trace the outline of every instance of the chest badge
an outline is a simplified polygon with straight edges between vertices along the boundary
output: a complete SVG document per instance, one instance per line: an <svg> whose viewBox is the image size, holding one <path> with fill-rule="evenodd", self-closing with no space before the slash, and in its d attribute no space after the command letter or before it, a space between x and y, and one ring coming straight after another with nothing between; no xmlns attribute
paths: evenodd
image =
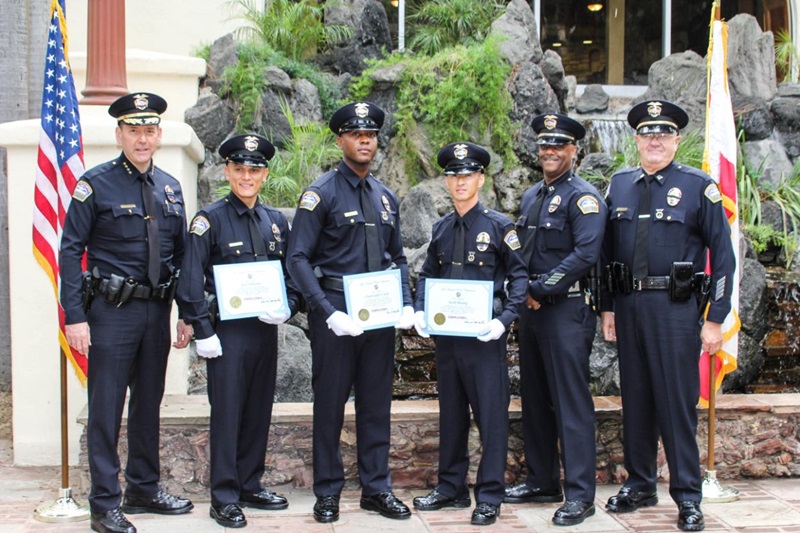
<svg viewBox="0 0 800 533"><path fill-rule="evenodd" d="M271 232L272 230L274 240L278 242L282 241L281 240L281 235L280 230L277 225L277 224L273 223L271 227Z"/></svg>
<svg viewBox="0 0 800 533"><path fill-rule="evenodd" d="M473 251L469 251L468 254L468 262L474 262L475 258L475 252Z"/></svg>
<svg viewBox="0 0 800 533"><path fill-rule="evenodd" d="M164 191L168 201L171 203L176 203L177 201L174 191L169 185L165 185Z"/></svg>
<svg viewBox="0 0 800 533"><path fill-rule="evenodd" d="M680 202L682 198L682 192L678 187L673 187L668 191L667 196L667 204L672 207L676 206Z"/></svg>
<svg viewBox="0 0 800 533"><path fill-rule="evenodd" d="M664 216L664 209L656 209L656 213L655 218L658 219L662 219Z"/></svg>
<svg viewBox="0 0 800 533"><path fill-rule="evenodd" d="M557 210L561 203L562 199L560 196L561 195L557 195L552 198L548 207L548 211L549 213L553 213Z"/></svg>
<svg viewBox="0 0 800 533"><path fill-rule="evenodd" d="M269 244L269 251L274 252L276 247L276 245L275 241L270 241Z"/></svg>
<svg viewBox="0 0 800 533"><path fill-rule="evenodd" d="M479 251L483 252L487 250L489 245L491 241L490 235L486 232L482 232L477 235L476 240L476 246ZM471 261L475 258L471 259Z"/></svg>
<svg viewBox="0 0 800 533"><path fill-rule="evenodd" d="M384 207L387 212L391 212L391 205L388 199L385 195L382 195L381 200Z"/></svg>

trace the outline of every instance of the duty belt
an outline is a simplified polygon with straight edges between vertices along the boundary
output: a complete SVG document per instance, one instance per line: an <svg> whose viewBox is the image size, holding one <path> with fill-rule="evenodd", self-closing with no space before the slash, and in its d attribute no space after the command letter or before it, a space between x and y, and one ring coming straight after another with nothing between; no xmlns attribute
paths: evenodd
<svg viewBox="0 0 800 533"><path fill-rule="evenodd" d="M170 283L163 283L154 288L150 287L149 285L139 284L136 285L128 298L132 298L150 300L163 300L168 299L170 292ZM97 285L97 293L104 296L107 294L108 285L110 280L104 278L99 281Z"/></svg>
<svg viewBox="0 0 800 533"><path fill-rule="evenodd" d="M633 290L637 291L648 290L669 290L670 276L649 276L641 279L633 278Z"/></svg>
<svg viewBox="0 0 800 533"><path fill-rule="evenodd" d="M327 289L340 292L344 292L344 287L342 278L338 277L324 276L318 279L320 286Z"/></svg>

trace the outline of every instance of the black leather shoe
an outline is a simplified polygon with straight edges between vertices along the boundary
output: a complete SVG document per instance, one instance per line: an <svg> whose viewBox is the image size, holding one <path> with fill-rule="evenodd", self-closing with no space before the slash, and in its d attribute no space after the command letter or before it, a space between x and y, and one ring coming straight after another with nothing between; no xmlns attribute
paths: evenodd
<svg viewBox="0 0 800 533"><path fill-rule="evenodd" d="M636 489L628 487L623 487L617 495L610 497L606 505L606 510L617 513L625 513L632 512L643 506L647 507L657 505L658 499L656 492L641 492Z"/></svg>
<svg viewBox="0 0 800 533"><path fill-rule="evenodd" d="M472 514L471 521L471 525L490 525L495 523L500 513L500 509L499 505L488 503L478 503Z"/></svg>
<svg viewBox="0 0 800 533"><path fill-rule="evenodd" d="M286 498L267 489L262 489L259 493L249 494L241 493L239 499L239 505L242 507L251 507L266 510L279 510L288 508L289 504Z"/></svg>
<svg viewBox="0 0 800 533"><path fill-rule="evenodd" d="M701 531L705 529L704 516L700 508L700 502L694 501L683 501L679 503L679 509L678 528L684 531Z"/></svg>
<svg viewBox="0 0 800 533"><path fill-rule="evenodd" d="M123 500L122 509L125 513L132 514L151 513L167 515L174 515L187 513L193 509L193 505L190 500L172 495L163 490L159 490L154 495L148 496L142 496L126 494Z"/></svg>
<svg viewBox="0 0 800 533"><path fill-rule="evenodd" d="M556 503L563 501L563 494L560 488L550 489L532 488L524 483L519 485L510 487L506 487L504 501L506 503Z"/></svg>
<svg viewBox="0 0 800 533"><path fill-rule="evenodd" d="M435 488L428 495L414 498L413 504L416 509L424 511L437 510L448 507L461 508L466 508L471 506L471 500L469 495L458 497L450 497L443 494Z"/></svg>
<svg viewBox="0 0 800 533"><path fill-rule="evenodd" d="M241 528L247 526L247 520L241 508L235 503L226 504L218 506L212 505L210 506L209 515L221 526L228 528Z"/></svg>
<svg viewBox="0 0 800 533"><path fill-rule="evenodd" d="M395 519L406 519L411 517L411 510L390 491L383 492L369 496L362 496L360 502L360 507L366 510L375 511L385 517Z"/></svg>
<svg viewBox="0 0 800 533"><path fill-rule="evenodd" d="M559 508L555 513L552 521L555 525L566 526L581 524L586 518L595 514L595 506L590 502L586 502L575 500L567 500L564 505Z"/></svg>
<svg viewBox="0 0 800 533"><path fill-rule="evenodd" d="M102 533L136 533L136 529L127 519L120 508L118 507L104 513L91 513L90 526L92 530Z"/></svg>
<svg viewBox="0 0 800 533"><path fill-rule="evenodd" d="M317 497L313 510L315 521L322 523L328 523L337 521L339 518L339 495L327 495Z"/></svg>

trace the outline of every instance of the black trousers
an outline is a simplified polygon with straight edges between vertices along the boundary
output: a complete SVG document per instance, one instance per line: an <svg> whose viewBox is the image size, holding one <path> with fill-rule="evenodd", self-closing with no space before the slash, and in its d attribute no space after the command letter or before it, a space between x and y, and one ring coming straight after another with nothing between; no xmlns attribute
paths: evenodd
<svg viewBox="0 0 800 533"><path fill-rule="evenodd" d="M673 302L668 299L667 291L643 291L627 295L616 295L615 300L615 322L618 341L623 410L624 459L629 478L624 485L644 491L655 491L657 480L656 460L659 434L663 442L670 474L670 494L675 502L690 500L700 501L702 496L702 481L698 447L696 442L697 422L697 404L699 396L699 359L701 344L699 336L698 309L694 298L684 302Z"/></svg>
<svg viewBox="0 0 800 533"><path fill-rule="evenodd" d="M262 490L261 479L264 473L267 444L274 398L277 368L277 326L264 324L255 317L219 322L216 328L224 353L217 358L207 359L208 397L211 405L210 438L211 498L213 506L239 502L240 493L256 493Z"/></svg>
<svg viewBox="0 0 800 533"><path fill-rule="evenodd" d="M121 420L127 390L130 389L127 429L128 437L128 456L125 470L126 492L139 495L149 495L157 492L160 475L159 451L160 405L164 391L167 362L170 346L170 305L163 301L132 300L118 307L99 298L93 302L88 319L91 337L88 372L88 410L87 443L91 484L89 499L92 512L103 513L120 505L121 491L119 480L120 462L117 450Z"/></svg>
<svg viewBox="0 0 800 533"><path fill-rule="evenodd" d="M357 337L338 337L328 327L325 312L317 310L309 313L312 356L312 386L314 393L313 418L313 458L314 492L316 496L338 495L343 489L345 477L339 442L344 419L344 408L352 389L355 393L355 402L358 473L364 495L371 495L391 489L388 461L391 423L392 380L394 364L395 328L385 328L368 331ZM329 300L339 310L346 310L343 292L325 291Z"/></svg>
<svg viewBox="0 0 800 533"><path fill-rule="evenodd" d="M589 387L590 374L589 359L596 328L596 316L580 297L560 299L553 304L544 304L536 311L521 307L519 324L520 346L520 380L525 459L528 467L527 485L534 488L555 489L560 488L559 441L565 480L564 487L567 499L593 503L595 497L596 437L594 404Z"/></svg>
<svg viewBox="0 0 800 533"><path fill-rule="evenodd" d="M508 417L509 395L508 367L506 359L507 349L507 333L499 339L485 343L473 338L445 336L436 337L436 357L440 415L440 436L438 488L443 494L453 497L468 494L467 477L469 465L468 440L470 425L470 407L480 434L482 452L474 491L476 502L499 505L504 497L504 481L508 441Z"/></svg>

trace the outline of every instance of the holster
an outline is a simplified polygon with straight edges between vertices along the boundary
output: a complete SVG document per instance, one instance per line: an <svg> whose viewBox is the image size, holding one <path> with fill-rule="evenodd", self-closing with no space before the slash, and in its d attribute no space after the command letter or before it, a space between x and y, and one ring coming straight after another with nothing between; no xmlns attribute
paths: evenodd
<svg viewBox="0 0 800 533"><path fill-rule="evenodd" d="M179 275L180 275L180 269L175 269L172 274L170 281L169 287L167 293L167 301L171 303L174 300L177 288Z"/></svg>
<svg viewBox="0 0 800 533"><path fill-rule="evenodd" d="M698 320L704 316L706 307L710 298L711 280L711 276L701 272L695 274L695 281L696 295L698 303L699 315Z"/></svg>
<svg viewBox="0 0 800 533"><path fill-rule="evenodd" d="M630 294L633 290L633 279L631 271L626 264L619 262L613 262L605 267L605 276L608 289L611 294Z"/></svg>
<svg viewBox="0 0 800 533"><path fill-rule="evenodd" d="M92 277L92 273L88 271L84 271L82 274L81 291L82 289L82 306L84 313L88 313L91 306L91 303L94 297L94 289L95 289Z"/></svg>
<svg viewBox="0 0 800 533"><path fill-rule="evenodd" d="M112 274L108 280L103 294L104 298L108 303L116 305L116 304L120 303L120 294L124 285L126 280L121 276L114 274Z"/></svg>
<svg viewBox="0 0 800 533"><path fill-rule="evenodd" d="M493 319L501 315L503 311L504 305L504 299L500 296L495 296L493 300Z"/></svg>
<svg viewBox="0 0 800 533"><path fill-rule="evenodd" d="M217 299L216 294L212 293L208 293L205 298L209 314L208 317L212 327L216 327L219 318L218 303Z"/></svg>
<svg viewBox="0 0 800 533"><path fill-rule="evenodd" d="M600 263L596 263L589 272L586 281L589 300L589 304L593 311L598 314L600 313L601 305L601 284L602 280Z"/></svg>
<svg viewBox="0 0 800 533"><path fill-rule="evenodd" d="M695 277L694 267L692 262L673 262L670 269L670 276L668 293L670 301L685 301L690 299L694 291Z"/></svg>

